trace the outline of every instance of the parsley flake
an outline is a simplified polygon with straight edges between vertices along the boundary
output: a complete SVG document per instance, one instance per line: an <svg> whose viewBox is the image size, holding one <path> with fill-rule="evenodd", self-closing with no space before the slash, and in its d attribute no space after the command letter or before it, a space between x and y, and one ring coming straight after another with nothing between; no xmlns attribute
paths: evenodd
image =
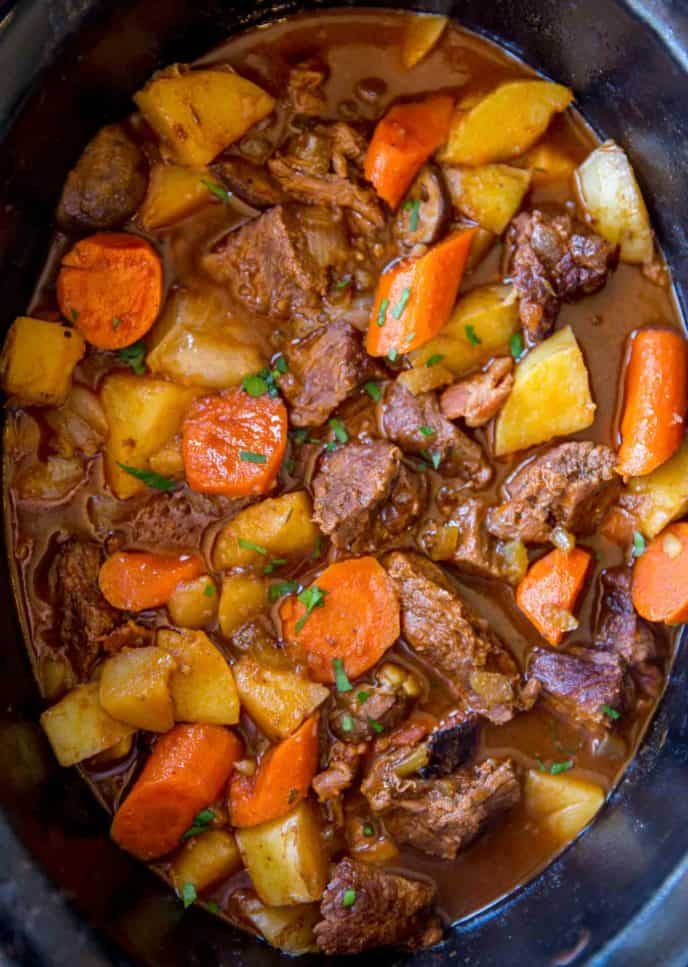
<svg viewBox="0 0 688 967"><path fill-rule="evenodd" d="M607 704L603 704L601 707L602 712L612 720L615 721L621 717L621 713L616 709Z"/></svg>
<svg viewBox="0 0 688 967"><path fill-rule="evenodd" d="M556 762L551 764L549 771L551 775L557 775L568 771L572 768L574 764L573 760L570 759L563 762Z"/></svg>
<svg viewBox="0 0 688 967"><path fill-rule="evenodd" d="M194 884L189 882L185 882L182 887L181 896L184 908L185 909L192 905L197 898L197 893Z"/></svg>
<svg viewBox="0 0 688 967"><path fill-rule="evenodd" d="M370 692L364 690L360 690L357 694L357 700L360 705L364 704L370 696Z"/></svg>
<svg viewBox="0 0 688 967"><path fill-rule="evenodd" d="M295 593L299 588L299 583L295 581L282 581L271 584L268 590L268 597L270 602L273 603L277 601L281 598Z"/></svg>
<svg viewBox="0 0 688 967"><path fill-rule="evenodd" d="M387 354L387 358L392 362L396 361L398 357L398 350L395 348L391 348Z"/></svg>
<svg viewBox="0 0 688 967"><path fill-rule="evenodd" d="M216 183L205 180L202 180L202 184L206 187L209 192L224 203L229 204L233 197L232 193L222 186Z"/></svg>
<svg viewBox="0 0 688 967"><path fill-rule="evenodd" d="M309 432L308 428L298 428L291 431L291 435L293 440L296 445L302 445L308 440Z"/></svg>
<svg viewBox="0 0 688 967"><path fill-rule="evenodd" d="M250 451L240 451L239 454L241 461L259 464L264 464L268 461L266 455L257 453Z"/></svg>
<svg viewBox="0 0 688 967"><path fill-rule="evenodd" d="M286 564L288 560L284 559L275 558L271 559L265 567L263 573L266 575L272 574L276 569Z"/></svg>
<svg viewBox="0 0 688 967"><path fill-rule="evenodd" d="M342 693L351 691L353 687L346 674L343 661L341 658L334 658L332 661L333 670L335 679L335 685L338 692Z"/></svg>
<svg viewBox="0 0 688 967"><path fill-rule="evenodd" d="M379 734L384 733L384 726L380 722L369 716L368 716L367 720L373 731Z"/></svg>
<svg viewBox="0 0 688 967"><path fill-rule="evenodd" d="M477 335L473 326L468 323L465 327L466 338L467 338L469 343L474 346L480 345L483 341Z"/></svg>
<svg viewBox="0 0 688 967"><path fill-rule="evenodd" d="M362 829L363 834L367 837L372 837L375 832L374 827L368 823L364 823Z"/></svg>
<svg viewBox="0 0 688 967"><path fill-rule="evenodd" d="M634 531L632 543L632 556L635 558L640 557L644 552L646 548L646 542L644 536L638 531Z"/></svg>
<svg viewBox="0 0 688 967"><path fill-rule="evenodd" d="M351 284L352 280L351 276L347 275L337 282L335 284L334 288L338 290L342 290L346 288Z"/></svg>
<svg viewBox="0 0 688 967"><path fill-rule="evenodd" d="M122 321L120 317L113 317L112 320L112 328L116 331L121 324L121 320Z"/></svg>
<svg viewBox="0 0 688 967"><path fill-rule="evenodd" d="M512 334L509 341L510 352L515 361L519 361L524 352L523 340L520 331Z"/></svg>
<svg viewBox="0 0 688 967"><path fill-rule="evenodd" d="M345 714L341 716L340 723L342 730L347 733L352 731L354 726L354 722L352 716L349 714Z"/></svg>
<svg viewBox="0 0 688 967"><path fill-rule="evenodd" d="M435 470L439 469L442 459L442 453L438 450L421 450L421 456L432 465Z"/></svg>
<svg viewBox="0 0 688 967"><path fill-rule="evenodd" d="M243 538L238 538L237 542L240 547L247 550L253 551L264 556L268 556L268 550L263 546L252 542Z"/></svg>
<svg viewBox="0 0 688 967"><path fill-rule="evenodd" d="M129 346L119 350L118 355L119 360L129 366L138 375L143 375L145 372L144 358L146 354L146 346L144 340L141 340Z"/></svg>
<svg viewBox="0 0 688 967"><path fill-rule="evenodd" d="M197 835L206 831L215 818L215 812L211 809L204 809L198 813L194 818L191 825L181 837L182 842Z"/></svg>
<svg viewBox="0 0 688 967"><path fill-rule="evenodd" d="M382 397L382 393L379 384L373 381L371 381L364 384L364 390L374 401L378 402Z"/></svg>
<svg viewBox="0 0 688 967"><path fill-rule="evenodd" d="M436 433L435 429L429 426L425 425L420 427L420 432L423 436L428 437Z"/></svg>
<svg viewBox="0 0 688 967"><path fill-rule="evenodd" d="M339 419L333 418L329 420L329 425L338 441L343 444L347 442L349 438L345 427Z"/></svg>
<svg viewBox="0 0 688 967"><path fill-rule="evenodd" d="M71 307L70 312L71 318L73 322L77 321L79 317L79 313L77 309Z"/></svg>
<svg viewBox="0 0 688 967"><path fill-rule="evenodd" d="M406 201L404 206L406 210L410 211L409 224L409 230L412 232L416 232L419 224L419 212L421 203L421 199L410 199Z"/></svg>
<svg viewBox="0 0 688 967"><path fill-rule="evenodd" d="M342 898L342 906L346 908L352 907L356 900L356 890L349 888L344 891Z"/></svg>
<svg viewBox="0 0 688 967"><path fill-rule="evenodd" d="M324 606L325 596L328 592L320 588L316 585L312 585L299 593L297 597L298 601L305 606L306 610L305 614L296 622L295 630L297 634L302 630L307 619L315 608Z"/></svg>
<svg viewBox="0 0 688 967"><path fill-rule="evenodd" d="M443 354L433 354L427 359L426 363L426 367L430 368L436 365L441 362L445 358Z"/></svg>
<svg viewBox="0 0 688 967"><path fill-rule="evenodd" d="M220 910L219 904L215 901L209 901L207 904L208 911L214 914L218 914Z"/></svg>
<svg viewBox="0 0 688 967"><path fill-rule="evenodd" d="M133 477L141 481L151 488L163 491L170 491L174 489L176 485L175 481L156 472L142 469L126 465L118 461L117 464L121 469Z"/></svg>
<svg viewBox="0 0 688 967"><path fill-rule="evenodd" d="M269 388L267 380L260 374L252 374L244 377L242 383L242 387L251 397L258 398L268 393Z"/></svg>
<svg viewBox="0 0 688 967"><path fill-rule="evenodd" d="M385 324L387 310L389 306L389 298L383 298L378 309L377 318L377 325L382 328Z"/></svg>
<svg viewBox="0 0 688 967"><path fill-rule="evenodd" d="M283 375L288 372L288 364L287 360L283 355L279 355L274 361L273 366L274 369L278 374Z"/></svg>
<svg viewBox="0 0 688 967"><path fill-rule="evenodd" d="M208 583L204 589L203 593L206 597L210 598L216 595L216 588L212 583Z"/></svg>
<svg viewBox="0 0 688 967"><path fill-rule="evenodd" d="M408 286L403 289L399 300L392 309L392 315L395 320L399 320L406 307L410 297L411 291Z"/></svg>

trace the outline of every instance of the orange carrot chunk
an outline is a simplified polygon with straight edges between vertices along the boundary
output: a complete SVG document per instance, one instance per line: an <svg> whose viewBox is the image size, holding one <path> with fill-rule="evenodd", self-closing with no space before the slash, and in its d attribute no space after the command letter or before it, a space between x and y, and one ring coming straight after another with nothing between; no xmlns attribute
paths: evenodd
<svg viewBox="0 0 688 967"><path fill-rule="evenodd" d="M250 827L274 820L288 813L302 799L306 797L318 764L319 739L318 732L318 716L314 715L305 721L293 734L277 745L270 748L262 759L255 775L249 776L235 773L230 786L229 797L230 821L235 827Z"/></svg>
<svg viewBox="0 0 688 967"><path fill-rule="evenodd" d="M105 598L113 607L123 610L140 611L165 605L180 582L192 580L206 571L201 555L171 555L134 551L121 551L110 556L101 567L99 575L99 586Z"/></svg>
<svg viewBox="0 0 688 967"><path fill-rule="evenodd" d="M255 398L238 388L218 395L200 398L193 403L182 426L182 448L185 473L189 487L198 492L238 497L265 493L270 489L277 475L285 452L287 436L287 412L282 400L265 395Z"/></svg>
<svg viewBox="0 0 688 967"><path fill-rule="evenodd" d="M678 522L670 525L652 540L642 555L635 561L632 580L632 599L637 612L645 619L655 622L662 622L672 625L688 621L688 522Z"/></svg>
<svg viewBox="0 0 688 967"><path fill-rule="evenodd" d="M235 734L220 726L203 724L177 725L158 740L140 776L116 813L111 828L111 836L121 847L141 859L149 860L161 857L177 847L182 836L191 825L197 813L214 802L221 794L243 750L242 743Z"/></svg>
<svg viewBox="0 0 688 967"><path fill-rule="evenodd" d="M78 242L63 258L57 281L57 297L62 315L75 325L89 343L103 350L120 349L136 342L148 332L159 313L163 291L163 276L161 260L150 244L140 237L125 233L97 233Z"/></svg>
<svg viewBox="0 0 688 967"><path fill-rule="evenodd" d="M347 677L356 678L372 667L400 635L399 603L391 581L383 567L372 556L337 562L325 569L311 586L296 597L285 598L280 609L283 635L289 649L296 658L305 661L313 678L321 683L333 683L336 677L335 662L340 662Z"/></svg>
<svg viewBox="0 0 688 967"><path fill-rule="evenodd" d="M617 471L624 476L646 475L670 458L679 447L683 438L688 397L688 344L681 334L673 330L646 329L638 332L633 339L626 375L624 408L621 427L622 444L619 450Z"/></svg>
<svg viewBox="0 0 688 967"><path fill-rule="evenodd" d="M423 345L439 332L448 320L455 303L475 230L467 229L453 233L418 259L402 261L380 277L367 332L366 349L371 356L384 356L407 353Z"/></svg>
<svg viewBox="0 0 688 967"><path fill-rule="evenodd" d="M546 640L553 646L559 645L566 631L575 628L573 610L584 584L585 578L591 559L591 553L575 546L568 554L557 548L534 563L517 588L516 600L519 607Z"/></svg>
<svg viewBox="0 0 688 967"><path fill-rule="evenodd" d="M364 163L364 175L373 185L378 195L386 201L393 210L397 207L421 167L433 152L447 140L453 111L454 103L451 97L439 94L430 96L421 101L397 104L390 109L377 125L367 151Z"/></svg>

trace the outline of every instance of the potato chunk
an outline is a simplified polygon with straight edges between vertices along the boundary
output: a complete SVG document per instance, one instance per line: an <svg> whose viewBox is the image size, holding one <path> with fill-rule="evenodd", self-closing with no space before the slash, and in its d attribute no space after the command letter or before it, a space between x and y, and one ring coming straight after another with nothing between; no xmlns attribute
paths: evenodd
<svg viewBox="0 0 688 967"><path fill-rule="evenodd" d="M225 576L220 601L218 618L222 634L229 638L245 624L266 609L268 601L267 581L262 577L250 574L237 573Z"/></svg>
<svg viewBox="0 0 688 967"><path fill-rule="evenodd" d="M195 579L179 584L167 602L167 608L173 623L180 628L199 629L206 627L215 620L218 609L218 602L219 598L215 584L210 575L203 575Z"/></svg>
<svg viewBox="0 0 688 967"><path fill-rule="evenodd" d="M540 142L534 146L514 163L530 170L532 177L532 183L537 186L544 186L559 182L569 182L576 168L576 162L563 150L546 142Z"/></svg>
<svg viewBox="0 0 688 967"><path fill-rule="evenodd" d="M644 200L628 157L622 148L612 141L608 141L593 151L576 171L575 182L578 200L586 221L599 234L609 242L620 246L620 257L622 261L637 264L648 262L652 259L654 249L652 229Z"/></svg>
<svg viewBox="0 0 688 967"><path fill-rule="evenodd" d="M666 462L646 476L630 478L628 482L628 489L638 500L636 515L639 527L643 534L652 539L670 523L688 512L688 437L686 437L678 451Z"/></svg>
<svg viewBox="0 0 688 967"><path fill-rule="evenodd" d="M447 166L444 170L447 183L454 207L460 212L494 234L501 235L521 206L524 197L530 186L531 174L529 170L501 164L490 164L475 168L456 166Z"/></svg>
<svg viewBox="0 0 688 967"><path fill-rule="evenodd" d="M495 437L495 455L501 456L545 442L555 437L574 433L589 427L594 421L596 406L591 397L588 373L582 354L570 327L565 327L532 349L516 367L513 389L497 418Z"/></svg>
<svg viewBox="0 0 688 967"><path fill-rule="evenodd" d="M144 228L150 231L168 226L186 217L213 200L207 184L215 181L207 172L194 171L179 165L169 164L154 164L150 173L147 193L140 212L140 219Z"/></svg>
<svg viewBox="0 0 688 967"><path fill-rule="evenodd" d="M566 775L553 776L536 770L528 770L524 788L524 803L526 814L537 821L537 825L548 832L562 845L570 841L587 825L604 802L605 794L601 787L592 783Z"/></svg>
<svg viewBox="0 0 688 967"><path fill-rule="evenodd" d="M236 836L241 854L259 898L268 906L288 906L320 900L328 879L329 858L321 837L321 826L318 814L313 804L304 799L293 811L276 820L253 827L236 830Z"/></svg>
<svg viewBox="0 0 688 967"><path fill-rule="evenodd" d="M184 416L191 402L198 393L198 389L179 386L168 381L122 372L114 372L105 379L101 392L101 398L109 426L109 435L105 450L105 465L109 483L118 498L125 499L145 489L145 484L121 469L119 463L141 469L148 469L148 459L179 431Z"/></svg>
<svg viewBox="0 0 688 967"><path fill-rule="evenodd" d="M180 64L156 74L133 98L146 119L177 160L182 164L199 167L208 164L224 149L243 136L250 127L273 111L275 99L255 84L229 69L221 68L190 70Z"/></svg>
<svg viewBox="0 0 688 967"><path fill-rule="evenodd" d="M459 109L455 114L447 143L440 153L440 160L456 164L475 166L508 160L524 153L541 137L555 114L566 109L574 99L571 90L561 85L546 81L535 80L531 81L519 80L501 84L467 111Z"/></svg>
<svg viewBox="0 0 688 967"><path fill-rule="evenodd" d="M155 732L166 732L175 724L174 709L170 687L171 676L177 665L173 657L155 646L122 650L104 663L101 676L99 697L102 708L114 718L133 727Z"/></svg>
<svg viewBox="0 0 688 967"><path fill-rule="evenodd" d="M69 394L73 369L85 353L85 342L78 331L70 327L25 316L19 316L8 331L0 360L0 379L5 394L17 396L22 404L61 405Z"/></svg>
<svg viewBox="0 0 688 967"><path fill-rule="evenodd" d="M170 681L175 721L222 725L233 725L239 720L239 699L232 670L218 648L201 631L180 633L161 628L157 636L158 647L175 658L177 668Z"/></svg>
<svg viewBox="0 0 688 967"><path fill-rule="evenodd" d="M185 883L191 883L199 893L216 883L238 872L242 865L241 857L234 836L228 830L211 829L188 840L182 847L173 860L170 871L175 888L180 894Z"/></svg>
<svg viewBox="0 0 688 967"><path fill-rule="evenodd" d="M217 540L213 554L215 568L219 569L267 564L269 558L293 559L310 554L318 538L319 530L312 520L312 506L310 498L305 491L297 491L275 498L266 499L243 510L224 526ZM266 554L248 547L246 543L263 548Z"/></svg>
<svg viewBox="0 0 688 967"><path fill-rule="evenodd" d="M246 923L260 934L264 940L285 953L296 955L318 951L313 931L314 926L321 918L318 905L314 903L280 907L272 907L264 905L253 891L239 890L232 894L230 901L230 913L242 923Z"/></svg>
<svg viewBox="0 0 688 967"><path fill-rule="evenodd" d="M412 68L426 56L439 40L448 24L448 17L444 16L428 14L417 14L411 16L405 25L402 46L402 60L404 67L408 70Z"/></svg>
<svg viewBox="0 0 688 967"><path fill-rule="evenodd" d="M272 739L283 739L290 735L329 696L329 690L323 685L311 682L291 671L264 666L248 656L243 656L233 669L236 683L242 705L263 731Z"/></svg>
<svg viewBox="0 0 688 967"><path fill-rule="evenodd" d="M101 707L99 699L99 682L95 682L73 688L58 702L41 715L40 721L58 761L62 767L71 766L114 746L135 731L132 726L115 720Z"/></svg>

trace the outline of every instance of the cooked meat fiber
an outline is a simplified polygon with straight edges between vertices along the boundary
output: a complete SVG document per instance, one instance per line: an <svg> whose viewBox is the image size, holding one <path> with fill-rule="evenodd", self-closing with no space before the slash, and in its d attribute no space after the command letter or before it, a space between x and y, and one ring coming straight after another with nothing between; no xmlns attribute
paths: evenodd
<svg viewBox="0 0 688 967"><path fill-rule="evenodd" d="M120 227L134 214L142 202L146 191L147 179L146 163L142 153L120 125L111 125L102 129L88 145L67 178L57 212L57 220L64 230L100 230Z"/></svg>
<svg viewBox="0 0 688 967"><path fill-rule="evenodd" d="M467 712L474 711L496 723L508 722L518 710L531 708L537 696L537 687L530 683L522 688L516 663L484 619L477 616L463 600L440 568L419 554L394 551L382 561L397 589L401 606L402 635L413 649L445 678Z"/></svg>
<svg viewBox="0 0 688 967"><path fill-rule="evenodd" d="M609 447L588 441L563 443L524 465L508 483L508 499L497 507L490 510L487 517L487 529L497 537L507 540L520 539L527 543L543 543L548 541L554 527L558 525L576 534L591 534L597 527L617 494L619 481L614 472L615 455Z"/></svg>
<svg viewBox="0 0 688 967"><path fill-rule="evenodd" d="M440 410L446 418L452 420L463 418L467 426L472 427L483 426L499 412L512 390L514 381L513 370L515 361L510 357L499 357L489 364L485 371L458 381L443 392L440 399Z"/></svg>
<svg viewBox="0 0 688 967"><path fill-rule="evenodd" d="M373 226L380 227L384 224L384 217L372 191L357 185L349 179L333 174L312 175L288 164L285 160L276 158L268 162L271 173L285 193L296 200L306 204L325 205L333 207L350 208Z"/></svg>
<svg viewBox="0 0 688 967"><path fill-rule="evenodd" d="M227 497L199 494L189 489L180 489L169 494L165 493L155 494L138 510L127 528L132 543L158 549L197 548L204 530L211 523L232 515L249 502L245 500L233 500Z"/></svg>
<svg viewBox="0 0 688 967"><path fill-rule="evenodd" d="M484 498L463 496L459 501L446 502L441 509L443 513L442 517L435 516L425 519L419 532L419 541L433 559L447 561L463 572L491 578L504 578L502 563L497 553L496 542L487 531L485 525L487 506ZM455 543L444 550L441 543L447 527L455 530Z"/></svg>
<svg viewBox="0 0 688 967"><path fill-rule="evenodd" d="M511 248L510 264L507 269L520 299L519 312L524 327L532 342L544 339L551 331L562 303L574 301L603 287L610 271L618 264L618 246L613 246L564 213L553 217L536 210L531 213L520 213L512 222L507 235L507 246Z"/></svg>
<svg viewBox="0 0 688 967"><path fill-rule="evenodd" d="M604 706L621 711L626 703L625 663L618 653L608 650L589 648L573 648L567 652L536 649L531 658L528 671L531 678L537 679L541 684L545 698L554 709L582 725L595 730L608 728L613 720L604 712Z"/></svg>
<svg viewBox="0 0 688 967"><path fill-rule="evenodd" d="M345 743L354 743L375 739L377 732L371 723L372 721L387 732L407 717L413 702L402 685L395 686L390 683L384 682L380 684L365 683L349 692L338 693L329 715L330 730ZM359 700L361 691L365 692L365 701Z"/></svg>
<svg viewBox="0 0 688 967"><path fill-rule="evenodd" d="M308 116L318 116L326 112L327 102L322 88L327 76L326 68L316 60L312 58L294 66L290 71L287 86L287 97L293 113Z"/></svg>
<svg viewBox="0 0 688 967"><path fill-rule="evenodd" d="M321 802L325 802L337 798L352 785L356 777L362 760L368 747L367 742L346 742L335 739L330 749L326 768L313 778L312 787Z"/></svg>
<svg viewBox="0 0 688 967"><path fill-rule="evenodd" d="M601 594L594 636L595 642L607 648L617 651L629 665L637 665L655 657L657 653L657 646L653 631L636 613L631 596L631 568L621 566L603 571L600 577Z"/></svg>
<svg viewBox="0 0 688 967"><path fill-rule="evenodd" d="M438 919L432 910L437 888L426 881L414 880L347 857L338 863L323 896L321 907L322 920L315 926L315 938L320 948L328 955L355 954L380 946L399 946L416 949L433 945L441 939L442 933Z"/></svg>

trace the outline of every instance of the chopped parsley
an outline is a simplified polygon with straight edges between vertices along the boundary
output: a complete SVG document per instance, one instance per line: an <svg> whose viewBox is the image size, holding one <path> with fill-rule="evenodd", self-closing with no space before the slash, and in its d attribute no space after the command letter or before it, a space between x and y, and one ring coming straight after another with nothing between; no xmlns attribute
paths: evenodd
<svg viewBox="0 0 688 967"><path fill-rule="evenodd" d="M267 462L267 458L265 454L261 454L250 451L245 451L241 450L239 454L241 461L259 464L264 464Z"/></svg>
<svg viewBox="0 0 688 967"><path fill-rule="evenodd" d="M349 438L345 427L339 419L333 418L329 420L329 425L338 441L343 444L347 442Z"/></svg>
<svg viewBox="0 0 688 967"><path fill-rule="evenodd" d="M357 694L357 700L360 705L364 704L370 696L370 692L364 690L360 690Z"/></svg>
<svg viewBox="0 0 688 967"><path fill-rule="evenodd" d="M307 619L315 608L324 606L325 596L327 592L316 585L312 585L299 593L297 600L306 607L306 612L296 623L295 630L297 634L302 630Z"/></svg>
<svg viewBox="0 0 688 967"><path fill-rule="evenodd" d="M368 716L367 721L371 728L378 734L384 733L384 726L379 722L372 717Z"/></svg>
<svg viewBox="0 0 688 967"><path fill-rule="evenodd" d="M138 375L143 375L145 372L144 358L146 354L146 346L143 340L139 341L127 347L120 349L118 353L119 360L131 367L134 372Z"/></svg>
<svg viewBox="0 0 688 967"><path fill-rule="evenodd" d="M324 449L328 452L332 452L336 450L337 446L336 442L332 441L330 441L325 444Z"/></svg>
<svg viewBox="0 0 688 967"><path fill-rule="evenodd" d="M216 588L215 588L214 584L210 583L204 588L203 595L209 598L215 596L216 592Z"/></svg>
<svg viewBox="0 0 688 967"><path fill-rule="evenodd" d="M197 835L206 831L215 818L215 812L211 809L204 809L198 813L194 818L191 825L181 837L182 842Z"/></svg>
<svg viewBox="0 0 688 967"><path fill-rule="evenodd" d="M275 558L271 559L265 567L263 573L266 575L272 574L276 569L286 564L287 560L285 559Z"/></svg>
<svg viewBox="0 0 688 967"><path fill-rule="evenodd" d="M377 318L377 325L382 328L385 324L386 315L389 304L389 298L383 298L378 309Z"/></svg>
<svg viewBox="0 0 688 967"><path fill-rule="evenodd" d="M192 905L197 898L197 893L194 884L189 882L185 882L182 887L181 894L181 898L185 909Z"/></svg>
<svg viewBox="0 0 688 967"><path fill-rule="evenodd" d="M336 282L334 287L338 290L342 290L346 288L351 284L352 280L351 276L347 275L337 282Z"/></svg>
<svg viewBox="0 0 688 967"><path fill-rule="evenodd" d="M371 381L364 384L364 390L375 402L380 401L382 394L379 384L373 381Z"/></svg>
<svg viewBox="0 0 688 967"><path fill-rule="evenodd" d="M395 348L391 348L387 354L387 358L392 362L396 361L398 357L398 350Z"/></svg>
<svg viewBox="0 0 688 967"><path fill-rule="evenodd" d="M428 437L436 433L436 429L426 425L419 428L420 432L423 436Z"/></svg>
<svg viewBox="0 0 688 967"><path fill-rule="evenodd" d="M263 546L252 542L243 538L238 538L237 543L243 549L253 551L264 556L268 556L268 550Z"/></svg>
<svg viewBox="0 0 688 967"><path fill-rule="evenodd" d="M75 322L77 321L79 317L79 313L77 309L73 308L71 308L70 313L72 321Z"/></svg>
<svg viewBox="0 0 688 967"><path fill-rule="evenodd" d="M510 337L509 344L510 352L515 361L519 361L524 351L523 340L520 332L516 332Z"/></svg>
<svg viewBox="0 0 688 967"><path fill-rule="evenodd" d="M222 186L206 180L202 180L202 184L206 187L209 192L224 203L229 204L233 197L232 193Z"/></svg>
<svg viewBox="0 0 688 967"><path fill-rule="evenodd" d="M287 360L283 355L279 355L274 361L273 366L273 370L282 375L286 374L288 370L288 364Z"/></svg>
<svg viewBox="0 0 688 967"><path fill-rule="evenodd" d="M352 731L354 726L354 722L352 716L347 713L342 715L340 720L340 724L343 731L348 733Z"/></svg>
<svg viewBox="0 0 688 967"><path fill-rule="evenodd" d="M349 888L344 891L342 898L342 906L346 908L352 907L356 900L356 890Z"/></svg>
<svg viewBox="0 0 688 967"><path fill-rule="evenodd" d="M308 428L298 428L291 431L292 438L297 445L302 445L308 440L309 432Z"/></svg>
<svg viewBox="0 0 688 967"><path fill-rule="evenodd" d="M219 904L215 901L209 901L207 904L207 908L209 912L215 914L219 913L220 909Z"/></svg>
<svg viewBox="0 0 688 967"><path fill-rule="evenodd" d="M426 367L430 368L436 365L441 362L445 358L443 354L433 354L427 359L426 363Z"/></svg>
<svg viewBox="0 0 688 967"><path fill-rule="evenodd" d="M290 595L298 591L299 583L295 581L282 581L271 584L268 590L268 597L270 602L273 603L285 596Z"/></svg>
<svg viewBox="0 0 688 967"><path fill-rule="evenodd" d="M242 386L245 392L255 398L263 396L270 390L266 379L260 374L252 374L245 377L242 382Z"/></svg>
<svg viewBox="0 0 688 967"><path fill-rule="evenodd" d="M402 291L399 300L392 309L392 315L395 320L399 320L405 309L410 297L411 291L407 285Z"/></svg>
<svg viewBox="0 0 688 967"><path fill-rule="evenodd" d="M370 823L365 823L362 827L363 834L367 837L372 837L375 832L374 828Z"/></svg>
<svg viewBox="0 0 688 967"><path fill-rule="evenodd" d="M554 762L550 767L549 771L551 775L557 775L568 771L572 768L574 764L573 760L570 759L562 762Z"/></svg>
<svg viewBox="0 0 688 967"><path fill-rule="evenodd" d="M621 713L616 709L607 704L603 704L601 707L601 711L608 717L613 721L617 720L621 717Z"/></svg>
<svg viewBox="0 0 688 967"><path fill-rule="evenodd" d="M163 491L170 491L174 489L176 485L175 481L156 472L149 470L145 470L126 465L118 461L117 464L121 469L133 477L141 481L151 488Z"/></svg>
<svg viewBox="0 0 688 967"><path fill-rule="evenodd" d="M343 660L340 658L334 658L332 661L336 690L341 693L351 691L353 687L345 672Z"/></svg>
<svg viewBox="0 0 688 967"><path fill-rule="evenodd" d="M121 324L121 320L122 321L120 317L113 317L112 320L112 328L116 331Z"/></svg>
<svg viewBox="0 0 688 967"><path fill-rule="evenodd" d="M436 471L439 467L442 460L442 455L441 451L435 450L421 450L421 456L432 465Z"/></svg>
<svg viewBox="0 0 688 967"><path fill-rule="evenodd" d="M477 335L473 326L468 323L465 327L465 333L469 343L474 346L480 345L483 341Z"/></svg>
<svg viewBox="0 0 688 967"><path fill-rule="evenodd" d="M416 232L419 224L419 212L421 203L421 199L410 199L406 201L404 206L406 210L410 211L409 226L409 230L412 232Z"/></svg>
<svg viewBox="0 0 688 967"><path fill-rule="evenodd" d="M646 548L646 542L644 536L638 531L634 531L632 542L632 556L636 558L642 555Z"/></svg>
<svg viewBox="0 0 688 967"><path fill-rule="evenodd" d="M405 344L411 343L416 337L416 332L417 331L413 330L406 336L404 340Z"/></svg>
<svg viewBox="0 0 688 967"><path fill-rule="evenodd" d="M322 553L322 535L318 534L315 540L313 547L311 557L316 560L319 559Z"/></svg>
<svg viewBox="0 0 688 967"><path fill-rule="evenodd" d="M242 381L242 389L254 398L260 397L266 394L273 398L279 397L279 390L277 380L288 371L288 364L286 358L281 355L276 358L272 369L266 368L255 374L247 375Z"/></svg>

